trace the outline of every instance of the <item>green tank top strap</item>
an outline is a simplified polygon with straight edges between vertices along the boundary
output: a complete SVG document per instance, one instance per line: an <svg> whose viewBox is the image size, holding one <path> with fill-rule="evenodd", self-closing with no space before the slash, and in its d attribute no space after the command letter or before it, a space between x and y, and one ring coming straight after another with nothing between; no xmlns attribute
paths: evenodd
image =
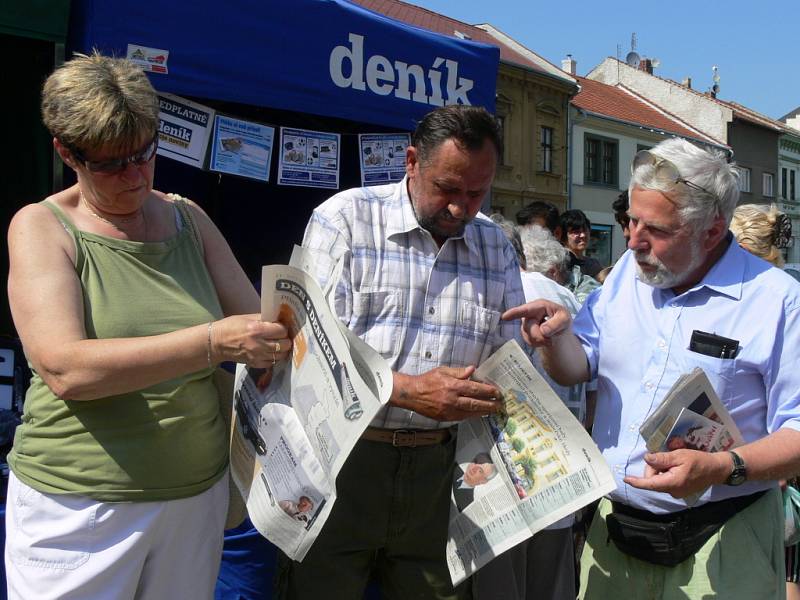
<svg viewBox="0 0 800 600"><path fill-rule="evenodd" d="M202 237L191 213L191 209L188 204L186 198L174 193L170 193L165 195L173 201L181 217L186 225L188 225L191 236L196 248L199 252L200 256L204 258L204 248L202 242Z"/></svg>
<svg viewBox="0 0 800 600"><path fill-rule="evenodd" d="M40 203L50 210L57 218L72 239L76 251L75 262L75 266L79 269L84 260L84 254L82 246L79 242L80 236L80 231L65 214L62 209L49 200L45 200Z"/></svg>

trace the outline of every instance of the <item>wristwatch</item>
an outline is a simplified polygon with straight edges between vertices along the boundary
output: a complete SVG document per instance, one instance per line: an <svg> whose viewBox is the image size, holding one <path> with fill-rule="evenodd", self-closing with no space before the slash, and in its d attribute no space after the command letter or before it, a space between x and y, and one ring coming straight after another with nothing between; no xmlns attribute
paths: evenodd
<svg viewBox="0 0 800 600"><path fill-rule="evenodd" d="M747 478L746 466L742 458L736 453L732 451L728 451L733 460L733 469L725 482L726 485L733 486L738 486L745 482Z"/></svg>

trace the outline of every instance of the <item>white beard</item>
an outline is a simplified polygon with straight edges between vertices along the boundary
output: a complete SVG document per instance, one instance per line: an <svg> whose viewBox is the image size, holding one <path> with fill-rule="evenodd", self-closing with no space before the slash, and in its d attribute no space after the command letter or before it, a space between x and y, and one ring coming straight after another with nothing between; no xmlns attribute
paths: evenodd
<svg viewBox="0 0 800 600"><path fill-rule="evenodd" d="M690 247L690 260L688 265L680 272L675 272L671 270L655 256L651 256L643 252L635 251L635 257L637 264L637 273L640 280L645 283L653 287L660 289L668 289L678 287L685 281L687 277L699 267L703 260L703 257L700 251L700 244L696 241L692 241ZM655 267L655 271L647 272L643 270L640 263L643 263Z"/></svg>

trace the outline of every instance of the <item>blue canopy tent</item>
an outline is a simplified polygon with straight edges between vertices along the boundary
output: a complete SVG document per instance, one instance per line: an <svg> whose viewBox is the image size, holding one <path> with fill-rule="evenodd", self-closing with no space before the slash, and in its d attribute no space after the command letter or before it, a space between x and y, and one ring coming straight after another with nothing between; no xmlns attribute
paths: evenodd
<svg viewBox="0 0 800 600"><path fill-rule="evenodd" d="M174 2L159 0L73 0L67 50L87 52L94 47L104 53L126 56L129 44L167 52L166 72L148 74L156 90L190 98L210 106L222 114L279 127L293 127L341 133L339 189L361 185L357 134L412 130L420 117L436 106L448 103L480 104L493 112L499 56L499 48L438 34L403 24L344 0L249 0ZM262 264L286 262L293 244L299 242L311 210L332 194L332 190L275 185L276 163L268 183L202 171L176 161L158 158L155 188L191 197L205 209L223 232L249 276L256 281Z"/></svg>
<svg viewBox="0 0 800 600"><path fill-rule="evenodd" d="M436 105L462 103L484 106L493 112L499 48L441 35L407 25L343 0L252 0L173 2L159 0L74 0L71 33L72 48L86 52L92 48L125 56L128 43L168 51L168 74L151 74L154 87L163 92L322 115L411 130L416 120Z"/></svg>

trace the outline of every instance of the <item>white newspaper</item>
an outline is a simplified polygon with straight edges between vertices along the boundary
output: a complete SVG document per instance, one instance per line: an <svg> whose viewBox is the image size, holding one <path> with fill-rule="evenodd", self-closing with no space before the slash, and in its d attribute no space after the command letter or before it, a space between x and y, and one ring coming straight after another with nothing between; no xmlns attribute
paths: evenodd
<svg viewBox="0 0 800 600"><path fill-rule="evenodd" d="M262 319L282 322L289 330L293 345L291 360L266 369L256 369L238 365L234 393L234 423L231 445L231 474L246 503L250 518L257 530L295 560L302 560L318 535L336 499L336 477L356 442L383 404L388 402L392 387L392 374L387 364L378 354L345 328L332 313L318 285L310 275L292 266L264 266L262 274Z"/></svg>
<svg viewBox="0 0 800 600"><path fill-rule="evenodd" d="M611 471L596 445L580 423L535 369L527 356L515 341L509 341L478 368L473 378L491 383L502 391L505 411L502 416L468 420L461 423L459 427L447 554L448 567L454 584L461 582L498 555L611 491L616 487Z"/></svg>

